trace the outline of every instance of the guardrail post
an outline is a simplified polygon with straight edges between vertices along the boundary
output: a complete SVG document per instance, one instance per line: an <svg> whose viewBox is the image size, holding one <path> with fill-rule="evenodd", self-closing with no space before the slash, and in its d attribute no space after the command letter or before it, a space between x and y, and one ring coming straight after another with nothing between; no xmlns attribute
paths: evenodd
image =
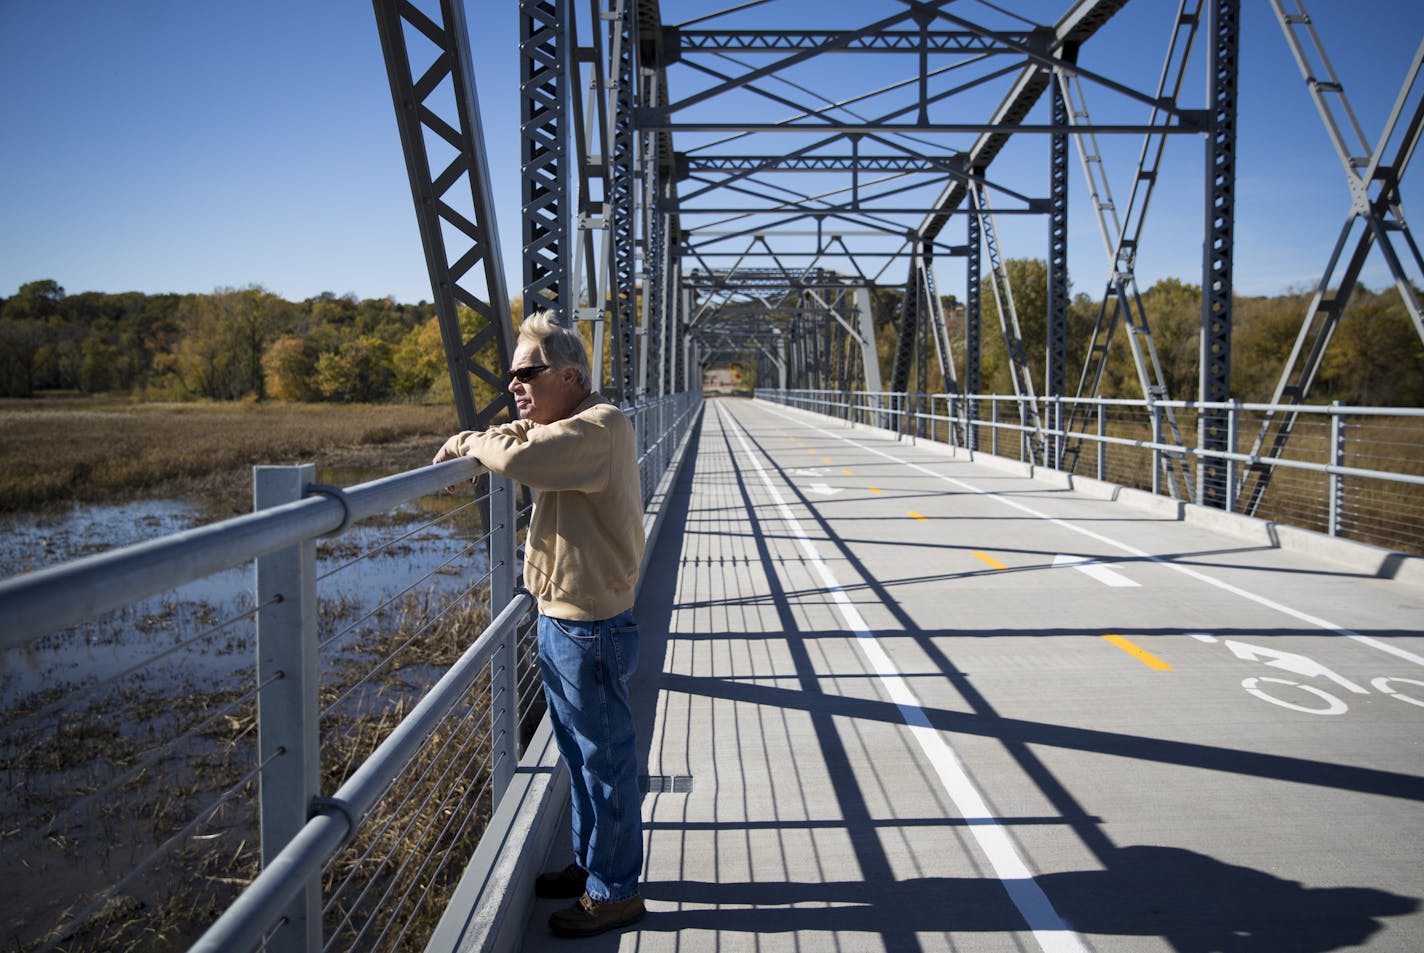
<svg viewBox="0 0 1424 953"><path fill-rule="evenodd" d="M1229 405L1227 413L1227 450L1234 455L1238 449L1241 401L1234 398ZM1227 512L1234 512L1236 507L1238 461L1229 457L1225 462L1226 483L1225 492L1225 508ZM1204 499L1206 495L1199 490L1198 499ZM1199 473L1203 468L1199 466Z"/></svg>
<svg viewBox="0 0 1424 953"><path fill-rule="evenodd" d="M1150 405L1151 419L1151 435L1152 447L1150 456L1152 471L1151 491L1155 495L1160 495L1161 489L1162 454L1160 448L1162 440L1162 416L1159 408L1154 402Z"/></svg>
<svg viewBox="0 0 1424 953"><path fill-rule="evenodd" d="M490 695L491 701L492 761L494 768L492 782L493 803L497 803L510 783L518 760L518 627L508 635L492 661ZM512 599L516 578L514 483L508 478L490 474L490 510L489 563L491 570L489 614L492 620Z"/></svg>
<svg viewBox="0 0 1424 953"><path fill-rule="evenodd" d="M1062 471L1063 467L1065 447L1067 440L1067 436L1064 428L1063 395L1055 395L1052 399L1052 403L1054 419L1052 428L1053 438L1051 455L1049 466L1053 469Z"/></svg>
<svg viewBox="0 0 1424 953"><path fill-rule="evenodd" d="M1337 467L1344 466L1346 421L1339 400L1331 402L1331 463ZM1340 533L1341 508L1343 488L1343 479L1339 473L1332 471L1329 475L1328 504L1328 534L1337 537Z"/></svg>
<svg viewBox="0 0 1424 953"><path fill-rule="evenodd" d="M1097 405L1097 433L1098 439L1096 447L1096 461L1097 473L1096 478L1101 481L1106 481L1106 442L1104 438L1106 434L1106 406L1099 397Z"/></svg>
<svg viewBox="0 0 1424 953"><path fill-rule="evenodd" d="M317 619L315 540L310 539L255 560L257 679L258 685L257 712L260 773L259 790L261 852L264 869L307 822L311 803L320 792ZM285 922L264 948L277 953L315 953L321 949L321 878L313 877L284 913ZM302 499L315 476L314 465L253 467L254 510L260 510Z"/></svg>

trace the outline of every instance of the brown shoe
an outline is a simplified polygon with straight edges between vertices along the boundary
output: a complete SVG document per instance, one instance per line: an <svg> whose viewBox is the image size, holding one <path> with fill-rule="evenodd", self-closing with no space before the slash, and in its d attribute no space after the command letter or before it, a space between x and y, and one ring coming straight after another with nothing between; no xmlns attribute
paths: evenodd
<svg viewBox="0 0 1424 953"><path fill-rule="evenodd" d="M541 898L564 899L578 897L583 894L588 876L588 872L572 862L562 870L543 873L537 876L535 882L535 896Z"/></svg>
<svg viewBox="0 0 1424 953"><path fill-rule="evenodd" d="M570 938L588 937L635 923L643 917L645 910L642 898L636 895L621 901L596 901L585 892L577 902L567 909L557 911L549 917L549 926L555 935Z"/></svg>

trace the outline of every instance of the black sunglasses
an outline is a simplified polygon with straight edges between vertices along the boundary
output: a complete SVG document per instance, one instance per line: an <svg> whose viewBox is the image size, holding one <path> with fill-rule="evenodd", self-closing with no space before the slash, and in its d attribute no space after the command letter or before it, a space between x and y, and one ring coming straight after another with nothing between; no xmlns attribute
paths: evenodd
<svg viewBox="0 0 1424 953"><path fill-rule="evenodd" d="M549 369L549 365L542 364L526 366L510 370L507 376L508 382L512 383L515 380L527 384L544 371Z"/></svg>

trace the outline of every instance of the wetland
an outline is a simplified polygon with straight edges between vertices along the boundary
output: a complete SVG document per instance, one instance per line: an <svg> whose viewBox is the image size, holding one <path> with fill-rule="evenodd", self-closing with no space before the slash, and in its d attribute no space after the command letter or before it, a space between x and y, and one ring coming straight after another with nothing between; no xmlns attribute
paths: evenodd
<svg viewBox="0 0 1424 953"><path fill-rule="evenodd" d="M184 949L259 869L261 844L256 822L256 700L251 567L239 566L142 601L100 619L0 653L0 858L0 889L7 897L0 936L7 948L28 951ZM415 405L150 405L64 398L0 402L0 579L250 512L252 465L315 463L320 483L347 486L423 466L455 424L453 410ZM482 629L487 617L477 591L485 563L473 493L427 497L318 545L322 792L334 790ZM372 881L391 891L403 875L394 863L360 875L358 854L328 869L328 936L353 919ZM439 775L446 790L480 788L482 765L472 761L467 776ZM481 744L477 717L470 724L460 745ZM475 798L464 805L475 822L489 809ZM483 824L469 823L461 836L472 843Z"/></svg>

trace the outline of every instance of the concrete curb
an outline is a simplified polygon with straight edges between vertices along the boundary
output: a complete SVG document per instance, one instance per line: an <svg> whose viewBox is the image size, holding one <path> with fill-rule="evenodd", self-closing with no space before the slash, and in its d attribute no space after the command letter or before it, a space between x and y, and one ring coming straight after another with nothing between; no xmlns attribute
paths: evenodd
<svg viewBox="0 0 1424 953"><path fill-rule="evenodd" d="M1046 485L1129 506L1159 518L1179 521L1272 548L1305 554L1362 574L1412 585L1424 585L1424 558L1361 542L1334 537L1319 532L1179 501L1145 491L1074 475L979 451L971 452L932 441L916 439L916 447L942 449L952 457L968 456L973 462L1023 476ZM760 401L778 409L803 414L824 424L831 421L849 429L872 432L897 440L908 439L891 430L841 420L772 402Z"/></svg>
<svg viewBox="0 0 1424 953"><path fill-rule="evenodd" d="M1361 542L1334 537L1317 531L1182 502L1089 478L1069 476L1069 489L1095 498L1124 503L1129 506L1266 547L1302 553L1362 574L1412 585L1424 585L1424 558Z"/></svg>
<svg viewBox="0 0 1424 953"><path fill-rule="evenodd" d="M541 720L510 785L498 805L435 930L425 949L426 953L505 953L518 949L532 905L534 879L542 869L558 834L557 826L568 804L569 780L554 743L548 716ZM664 523L670 496L686 462L688 445L700 422L703 409L699 408L676 450L674 459L647 505L644 516L645 547L637 590L640 595L646 570Z"/></svg>

